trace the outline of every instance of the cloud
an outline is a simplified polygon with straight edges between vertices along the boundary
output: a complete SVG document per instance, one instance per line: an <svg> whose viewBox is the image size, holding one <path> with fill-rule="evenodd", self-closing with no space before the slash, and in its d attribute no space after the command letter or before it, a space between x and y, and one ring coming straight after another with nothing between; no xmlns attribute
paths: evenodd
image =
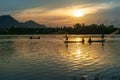
<svg viewBox="0 0 120 80"><path fill-rule="evenodd" d="M94 22L92 17L97 20L97 19L94 17L99 16L100 19L101 16L100 15L96 15L96 14L100 14L100 12L103 16L102 12L103 14L105 10L106 11L114 8L119 6L119 5L113 2L108 2L110 3L98 3L100 4L93 3L89 4L77 5L68 6L64 7L54 8L49 9L51 8L42 8L40 7L28 9L23 10L20 12L16 14L14 14L15 17L20 20L23 21L30 19L32 19L40 23L44 23L50 25L50 26L53 25L59 25L57 24L64 25L68 25L68 24L70 25L77 22L86 22L90 23L92 21ZM79 9L83 11L84 15L85 16L78 19L75 19L73 16L74 9L75 11L76 9L79 10ZM88 21L89 20L91 21Z"/></svg>
<svg viewBox="0 0 120 80"><path fill-rule="evenodd" d="M118 17L119 15L120 9L119 11L120 5L119 6L120 1L118 0L10 0L1 0L0 5L0 13L1 15L6 14L10 14L20 21L25 21L31 19L37 22L42 23L49 25L70 25L79 22L90 23L94 23L104 21L107 19L110 19L111 16L111 19ZM75 9L83 11L84 15L84 17L76 18L73 17L73 13Z"/></svg>

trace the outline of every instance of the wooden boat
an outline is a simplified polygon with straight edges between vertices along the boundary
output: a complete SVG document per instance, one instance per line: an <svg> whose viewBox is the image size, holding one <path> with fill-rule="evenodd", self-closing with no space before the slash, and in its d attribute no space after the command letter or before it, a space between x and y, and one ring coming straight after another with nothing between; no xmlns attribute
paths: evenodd
<svg viewBox="0 0 120 80"><path fill-rule="evenodd" d="M88 43L97 42L105 42L107 40L105 39L101 40L94 40L88 41Z"/></svg>
<svg viewBox="0 0 120 80"><path fill-rule="evenodd" d="M38 37L31 37L33 36L29 37L29 39L40 39L39 35Z"/></svg>
<svg viewBox="0 0 120 80"><path fill-rule="evenodd" d="M66 41L68 40L64 41L66 43L84 43L84 41Z"/></svg>

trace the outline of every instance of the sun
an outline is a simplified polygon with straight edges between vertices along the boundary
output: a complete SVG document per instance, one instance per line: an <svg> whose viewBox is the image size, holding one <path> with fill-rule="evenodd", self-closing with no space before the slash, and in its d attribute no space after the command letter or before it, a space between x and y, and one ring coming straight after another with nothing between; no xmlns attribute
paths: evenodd
<svg viewBox="0 0 120 80"><path fill-rule="evenodd" d="M76 17L80 17L84 16L84 15L83 11L79 10L75 10L74 12L73 10L73 16Z"/></svg>

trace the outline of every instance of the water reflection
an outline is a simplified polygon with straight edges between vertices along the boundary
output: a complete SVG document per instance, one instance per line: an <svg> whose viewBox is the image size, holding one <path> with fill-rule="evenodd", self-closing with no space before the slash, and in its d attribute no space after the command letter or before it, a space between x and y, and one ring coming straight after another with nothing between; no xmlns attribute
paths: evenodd
<svg viewBox="0 0 120 80"><path fill-rule="evenodd" d="M36 52L40 52L38 51L39 49L37 48L41 48L37 45L39 45L39 42L34 40L30 41L31 40L25 40L21 41L15 41L12 45L14 46L15 52L19 57L21 56L23 58L33 58L33 59L38 57L36 56L38 56ZM36 55L35 56L35 54L36 54Z"/></svg>
<svg viewBox="0 0 120 80"><path fill-rule="evenodd" d="M81 53L80 49L77 49L76 52L76 56L79 57Z"/></svg>
<svg viewBox="0 0 120 80"><path fill-rule="evenodd" d="M46 38L40 37L45 41L37 40L28 40L30 39L21 40L7 41L9 42L4 41L0 42L0 59L4 59L2 58L9 60L10 62L9 64L7 63L3 60L2 62L0 61L1 66L0 67L0 78L3 77L3 78L8 77L13 77L9 79L7 78L6 80L18 80L22 79L23 80L24 76L26 77L25 80L35 80L33 79L40 80L72 80L67 78L73 76L74 76L78 77L86 75L88 79L89 78L97 74L99 74L103 76L105 76L109 74L111 75L117 73L115 74L119 74L120 68L119 70L120 64L119 66L120 60L119 55L119 45L116 45L119 43L105 43L105 46L101 46L101 43L94 43L90 45L86 42L84 43L86 44L78 43L72 43L66 44L61 40L56 41L51 38L50 42L48 39L51 37L48 38L44 37ZM1 76L3 72L4 74L5 72L4 76ZM13 79L15 75L16 76L18 76L14 79Z"/></svg>
<svg viewBox="0 0 120 80"><path fill-rule="evenodd" d="M75 76L76 75L93 75L101 73L105 70L104 69L102 70L100 69L105 68L109 66L108 62L110 62L106 59L109 57L102 54L105 53L104 46L102 46L98 43L90 45L86 44L78 43L80 44L76 43L71 43L67 44L67 48L65 43L66 51L65 53L60 53L63 55L60 55L65 57L63 57L65 62L69 64L65 65L70 67L68 67L71 72L77 71L76 72Z"/></svg>
<svg viewBox="0 0 120 80"><path fill-rule="evenodd" d="M3 42L5 41L0 41L0 62L5 63L7 63L11 61L11 57L13 56L15 51L12 44L14 43L11 41L7 41Z"/></svg>
<svg viewBox="0 0 120 80"><path fill-rule="evenodd" d="M67 52L67 55L69 55L69 57L66 56L66 57L63 57L67 60L64 60L71 63L67 64L70 66L69 69L72 70L74 71L72 72L76 71L76 74L74 75L79 75L84 74L82 75L87 75L91 76L89 75L101 74L103 75L104 74L105 76L106 72L109 76L114 74L110 72L114 72L112 71L119 72L115 71L118 70L118 68L116 68L116 70L114 69L112 68L115 68L115 65L119 66L118 63L120 60L117 56L120 54L118 54L119 52L114 51L114 49L116 50L117 48L114 44L114 47L112 42L111 44L107 43L106 42L106 46L104 46L102 45L101 47L101 43L94 43L91 45L83 44L85 45L81 44L79 44L73 43L75 44L70 43L68 45L67 43L66 52L65 54L62 55L64 56L66 55ZM112 46L110 45L112 44Z"/></svg>

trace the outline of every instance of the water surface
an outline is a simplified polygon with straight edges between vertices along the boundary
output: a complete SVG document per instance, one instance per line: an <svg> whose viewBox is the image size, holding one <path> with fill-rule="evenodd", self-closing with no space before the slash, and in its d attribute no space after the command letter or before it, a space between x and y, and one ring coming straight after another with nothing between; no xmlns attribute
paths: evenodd
<svg viewBox="0 0 120 80"><path fill-rule="evenodd" d="M0 36L0 80L73 80L74 76L78 79L82 76L87 76L85 77L89 80L93 80L94 76L99 75L104 80L114 79L112 78L118 79L120 74L120 52L119 47L120 49L120 45L119 37L107 40L104 44L100 43L93 43L91 44L87 43L88 38L86 36L85 39L85 43L71 43L67 44L63 42L64 38L63 35L40 35L40 39L29 39L29 36ZM69 40L81 40L81 38L77 35L75 36L70 36ZM98 37L94 37L91 39L101 39Z"/></svg>

